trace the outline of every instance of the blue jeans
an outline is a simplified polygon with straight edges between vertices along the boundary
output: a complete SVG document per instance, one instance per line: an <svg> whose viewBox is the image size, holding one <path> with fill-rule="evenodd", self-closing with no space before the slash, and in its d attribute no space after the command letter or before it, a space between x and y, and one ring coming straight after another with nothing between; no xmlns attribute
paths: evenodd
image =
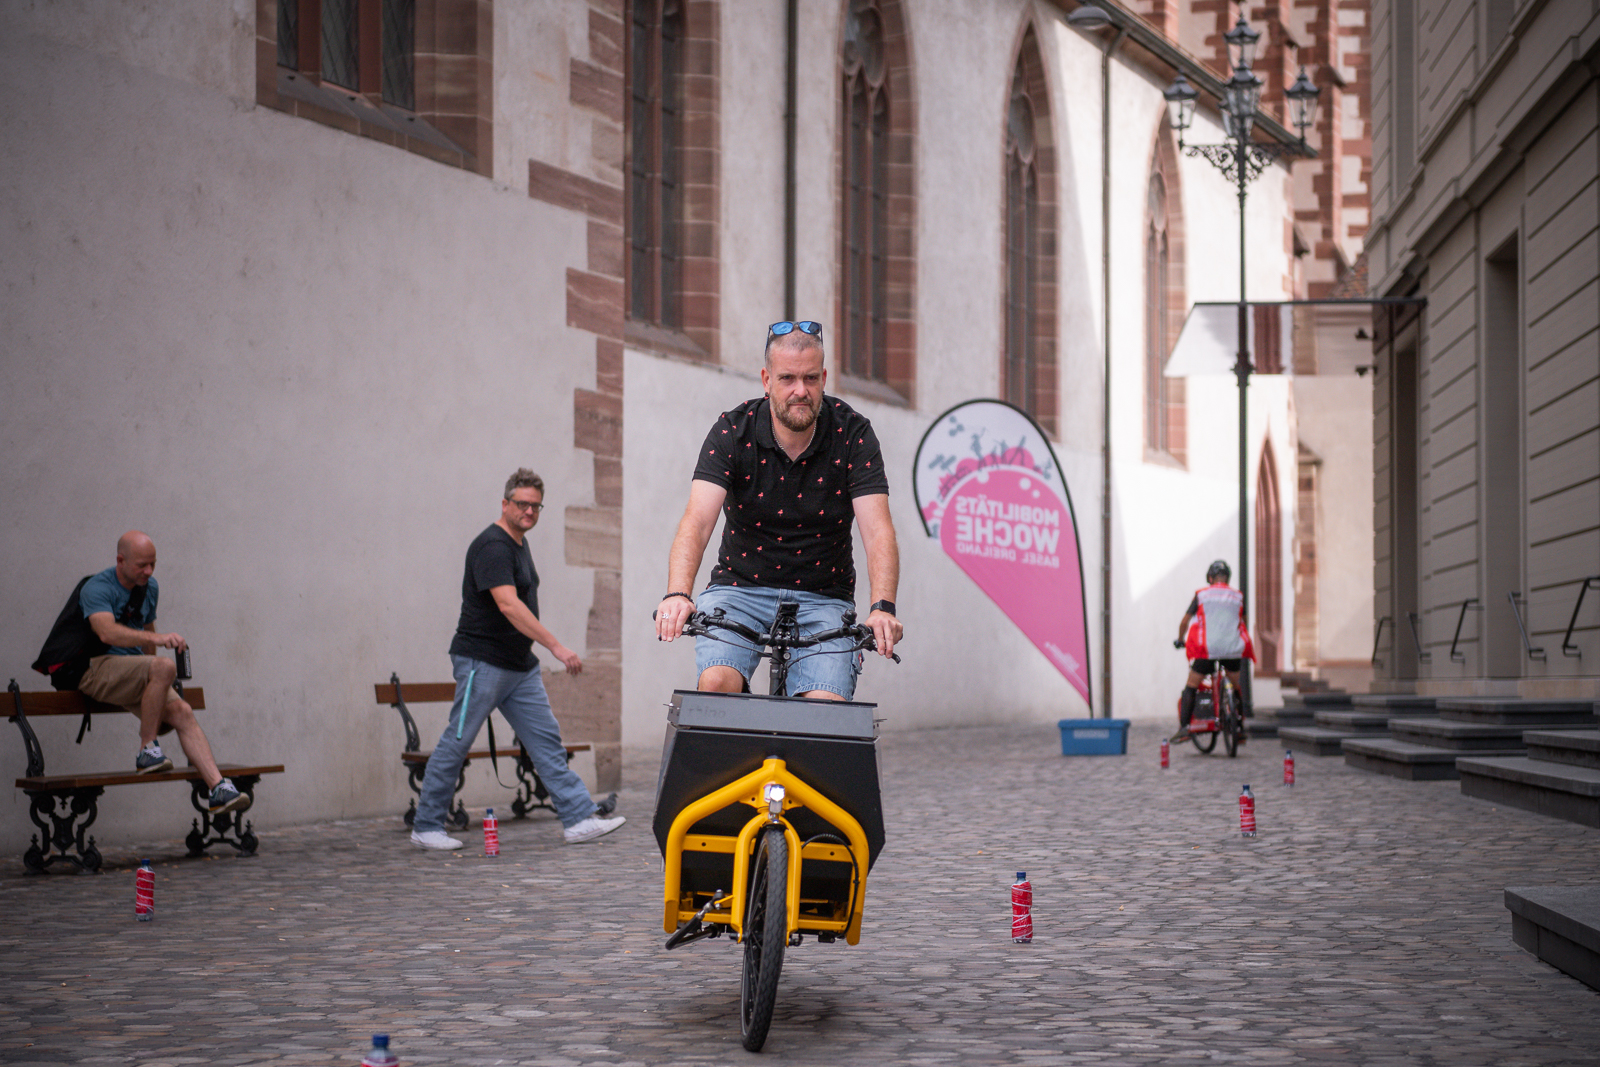
<svg viewBox="0 0 1600 1067"><path fill-rule="evenodd" d="M852 603L811 592L760 587L719 585L706 588L695 601L696 609L707 613L722 607L727 618L761 632L769 632L776 619L780 600L798 602L797 621L802 635L840 627L844 612L853 608ZM837 638L818 647L793 650L787 681L788 695L823 690L851 700L863 659L849 638ZM758 650L744 638L725 630L713 630L713 635L696 637L696 677L712 666L729 666L739 672L749 682L759 663Z"/></svg>
<svg viewBox="0 0 1600 1067"><path fill-rule="evenodd" d="M457 694L445 729L429 760L414 821L415 832L444 831L444 821L463 763L490 712L498 707L526 748L537 773L549 791L554 808L564 827L570 827L593 815L597 806L579 777L569 768L558 722L554 717L538 665L528 672L510 671L470 657L451 655Z"/></svg>

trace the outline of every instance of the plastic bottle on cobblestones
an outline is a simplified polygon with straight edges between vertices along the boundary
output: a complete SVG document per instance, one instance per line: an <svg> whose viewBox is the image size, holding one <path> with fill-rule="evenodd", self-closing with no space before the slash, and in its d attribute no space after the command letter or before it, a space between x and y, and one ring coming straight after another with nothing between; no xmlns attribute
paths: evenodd
<svg viewBox="0 0 1600 1067"><path fill-rule="evenodd" d="M136 889L135 912L138 921L147 922L153 920L154 900L154 873L149 859L144 859L136 872Z"/></svg>
<svg viewBox="0 0 1600 1067"><path fill-rule="evenodd" d="M1025 872L1018 872L1016 882L1011 888L1013 914L1012 919L1012 941L1018 943L1032 943L1033 929L1031 913L1031 883L1027 880Z"/></svg>
<svg viewBox="0 0 1600 1067"><path fill-rule="evenodd" d="M1160 746L1160 767L1168 770L1170 762L1170 743L1168 739L1162 739Z"/></svg>
<svg viewBox="0 0 1600 1067"><path fill-rule="evenodd" d="M389 1048L389 1036L385 1034L373 1034L372 1039L372 1046L365 1058L361 1061L362 1067L397 1067L399 1061Z"/></svg>
<svg viewBox="0 0 1600 1067"><path fill-rule="evenodd" d="M1257 837L1257 827L1255 813L1255 799L1249 784L1244 784L1239 798L1240 830L1243 837Z"/></svg>
<svg viewBox="0 0 1600 1067"><path fill-rule="evenodd" d="M1283 785L1292 787L1295 783L1295 770L1294 759L1292 751L1286 749L1284 754L1283 775Z"/></svg>
<svg viewBox="0 0 1600 1067"><path fill-rule="evenodd" d="M498 823L492 808L487 808L483 822L484 848L486 856L494 857L499 855Z"/></svg>

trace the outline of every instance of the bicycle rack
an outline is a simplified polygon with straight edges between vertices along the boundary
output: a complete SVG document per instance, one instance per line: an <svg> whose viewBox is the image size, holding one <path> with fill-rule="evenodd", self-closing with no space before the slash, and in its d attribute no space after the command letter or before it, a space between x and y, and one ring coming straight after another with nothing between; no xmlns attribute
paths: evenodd
<svg viewBox="0 0 1600 1067"><path fill-rule="evenodd" d="M1418 661L1422 663L1431 663L1431 652L1424 649L1418 633L1417 625L1419 616L1416 612L1408 612L1407 616L1417 653Z"/></svg>
<svg viewBox="0 0 1600 1067"><path fill-rule="evenodd" d="M1571 638L1584 597L1591 584L1600 590L1600 574L1583 578L1577 600L1562 643L1562 652L1564 656L1577 658L1581 658L1581 649L1571 643Z"/></svg>
<svg viewBox="0 0 1600 1067"><path fill-rule="evenodd" d="M1471 605L1477 604L1479 606L1473 610L1482 610L1482 606L1476 597L1463 600L1450 651L1450 661L1464 663L1466 659L1465 653L1457 651L1458 642L1465 616Z"/></svg>
<svg viewBox="0 0 1600 1067"><path fill-rule="evenodd" d="M1384 625L1392 620L1390 616L1383 616L1378 621L1375 633L1373 650L1370 661L1371 666L1375 667L1382 667L1382 662L1377 655L1381 644L1381 637Z"/></svg>
<svg viewBox="0 0 1600 1067"><path fill-rule="evenodd" d="M1517 602L1522 595L1518 592L1509 592L1508 597L1518 624L1524 646L1529 659L1541 662L1546 661L1546 654L1544 648L1533 648Z"/></svg>

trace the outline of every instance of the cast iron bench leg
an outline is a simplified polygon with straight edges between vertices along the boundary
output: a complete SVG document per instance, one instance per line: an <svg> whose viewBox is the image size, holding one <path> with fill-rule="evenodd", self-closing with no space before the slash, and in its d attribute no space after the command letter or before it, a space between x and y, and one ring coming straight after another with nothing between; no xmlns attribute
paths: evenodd
<svg viewBox="0 0 1600 1067"><path fill-rule="evenodd" d="M407 828L413 828L417 811L417 800L421 794L421 787L425 778L427 762L406 762L408 773L408 786L417 796L411 800L408 810L402 815ZM453 825L460 831L468 828L470 820L463 801L459 798L460 791L464 788L466 763L464 763L457 780L453 793L454 807L446 810L446 823Z"/></svg>
<svg viewBox="0 0 1600 1067"><path fill-rule="evenodd" d="M92 836L85 839L86 833L97 817L97 799L103 792L102 786L51 791L25 791L30 798L30 819L44 834L44 848L40 848L38 835L32 835L30 848L23 855L24 866L31 872L41 873L57 862L73 863L81 870L97 872L103 863ZM75 849L75 854L68 852L69 848Z"/></svg>
<svg viewBox="0 0 1600 1067"><path fill-rule="evenodd" d="M244 812L225 812L213 814L209 811L209 791L201 780L195 778L191 783L191 804L206 821L203 831L201 818L194 818L191 831L185 838L189 856L200 856L213 844L229 844L241 855L254 855L259 841L253 833L253 823L244 821ZM251 797L253 804L253 790L260 779L260 775L241 775L231 779L240 792Z"/></svg>

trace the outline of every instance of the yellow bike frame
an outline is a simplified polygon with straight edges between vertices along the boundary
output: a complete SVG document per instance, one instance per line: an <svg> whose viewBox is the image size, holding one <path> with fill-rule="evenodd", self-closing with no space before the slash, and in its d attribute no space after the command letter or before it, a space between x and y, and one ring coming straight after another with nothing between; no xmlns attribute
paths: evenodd
<svg viewBox="0 0 1600 1067"><path fill-rule="evenodd" d="M803 847L789 820L779 817L792 859L788 872L787 899L788 929L843 934L847 943L854 946L859 940L869 853L865 832L853 817L786 769L783 759L770 758L757 770L687 805L672 822L665 847L664 930L670 933L696 915L692 897L686 900L681 890L682 856L685 851L733 854L732 892L721 901L727 908L707 912L703 921L728 925L742 938L750 863L757 833L772 822L763 793L767 784L779 784L785 789L784 810L803 806L843 833L849 844L849 852L835 844L813 843ZM800 915L800 885L804 860L852 861L852 886L850 910L843 920ZM758 810L736 837L688 832L698 821L734 803L744 803Z"/></svg>

